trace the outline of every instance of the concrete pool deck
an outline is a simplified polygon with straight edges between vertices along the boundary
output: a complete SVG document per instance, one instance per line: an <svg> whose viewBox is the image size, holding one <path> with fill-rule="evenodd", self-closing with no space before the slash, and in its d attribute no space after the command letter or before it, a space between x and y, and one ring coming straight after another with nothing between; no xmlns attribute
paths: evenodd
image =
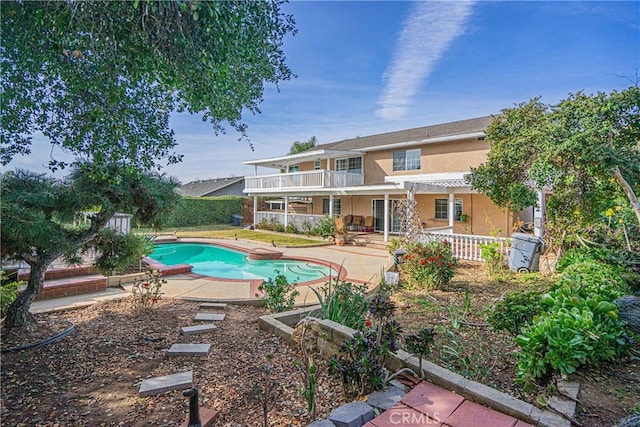
<svg viewBox="0 0 640 427"><path fill-rule="evenodd" d="M240 248L246 250L260 248L266 248L281 251L283 258L303 259L329 262L346 270L346 281L370 284L371 289L379 284L380 278L393 262L388 252L382 248L347 245L343 246L329 245L310 247L276 247L252 241L221 239L179 239L178 242L195 242L220 244L224 246ZM230 280L199 277L195 275L180 274L166 277L167 282L162 288L165 297L201 300L220 300L226 302L247 302L255 299L255 289L257 285L255 280ZM124 286L124 290L119 288L109 288L105 291L59 298L35 301L31 306L31 312L36 313L82 307L107 299L121 298L130 295L130 286ZM308 305L318 302L311 288L323 287L326 281L309 285L299 285L297 289L301 293L296 300L297 305Z"/></svg>

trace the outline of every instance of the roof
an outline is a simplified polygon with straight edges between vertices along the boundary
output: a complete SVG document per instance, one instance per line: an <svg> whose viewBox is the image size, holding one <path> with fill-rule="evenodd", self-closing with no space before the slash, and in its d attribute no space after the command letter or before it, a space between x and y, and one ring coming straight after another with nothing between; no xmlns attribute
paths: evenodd
<svg viewBox="0 0 640 427"><path fill-rule="evenodd" d="M220 178L195 181L190 182L179 187L177 190L181 195L187 196L202 197L226 187L244 180L244 177L229 177L225 178Z"/></svg>
<svg viewBox="0 0 640 427"><path fill-rule="evenodd" d="M493 119L492 115L464 120L404 130L348 139L336 142L319 145L309 150L359 150L368 149L402 143L419 142L428 142L431 140L435 140L484 132Z"/></svg>

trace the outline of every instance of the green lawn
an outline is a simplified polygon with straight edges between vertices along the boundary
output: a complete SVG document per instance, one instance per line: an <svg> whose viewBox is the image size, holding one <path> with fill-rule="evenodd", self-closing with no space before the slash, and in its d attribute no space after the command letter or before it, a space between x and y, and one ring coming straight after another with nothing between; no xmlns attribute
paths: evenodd
<svg viewBox="0 0 640 427"><path fill-rule="evenodd" d="M170 230L153 231L149 229L133 229L132 231L136 233L151 234L167 234L175 232L177 237L204 238L212 238L235 239L250 240L269 244L274 243L278 246L286 246L291 247L316 245L320 243L328 243L328 241L320 238L308 237L301 235L297 235L273 232L262 230L249 230L241 227L222 224L213 224L208 226L175 228Z"/></svg>

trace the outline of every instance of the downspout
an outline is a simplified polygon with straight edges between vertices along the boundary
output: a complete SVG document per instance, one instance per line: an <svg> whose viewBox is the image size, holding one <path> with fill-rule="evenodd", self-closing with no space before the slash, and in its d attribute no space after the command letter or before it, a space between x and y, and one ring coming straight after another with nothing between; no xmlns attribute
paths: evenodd
<svg viewBox="0 0 640 427"><path fill-rule="evenodd" d="M451 234L453 234L454 230L454 225L455 203L455 199L454 194L453 192L449 192L448 197L448 221Z"/></svg>

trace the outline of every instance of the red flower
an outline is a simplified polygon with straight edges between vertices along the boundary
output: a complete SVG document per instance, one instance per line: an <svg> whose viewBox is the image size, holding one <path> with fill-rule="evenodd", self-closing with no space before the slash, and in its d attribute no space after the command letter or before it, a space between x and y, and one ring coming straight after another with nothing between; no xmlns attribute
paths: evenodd
<svg viewBox="0 0 640 427"><path fill-rule="evenodd" d="M156 297L155 296L152 300L153 303L157 303L158 302L158 298Z"/></svg>
<svg viewBox="0 0 640 427"><path fill-rule="evenodd" d="M147 282L145 282L144 284L143 282L143 287L147 288L151 285Z"/></svg>
<svg viewBox="0 0 640 427"><path fill-rule="evenodd" d="M435 261L435 259L432 255L430 258L429 256L429 261L431 262Z"/></svg>
<svg viewBox="0 0 640 427"><path fill-rule="evenodd" d="M441 261L439 264L440 267L443 267L444 265L443 261L442 263Z"/></svg>
<svg viewBox="0 0 640 427"><path fill-rule="evenodd" d="M421 266L422 265L426 265L427 264L427 260L424 260L424 259L420 261Z"/></svg>
<svg viewBox="0 0 640 427"><path fill-rule="evenodd" d="M445 244L448 244L448 240L444 239L446 240L443 240L444 245Z"/></svg>
<svg viewBox="0 0 640 427"><path fill-rule="evenodd" d="M365 326L368 327L372 327L373 323L370 319L366 319L365 322Z"/></svg>
<svg viewBox="0 0 640 427"><path fill-rule="evenodd" d="M407 253L404 257L405 260L408 260L409 259L409 255Z"/></svg>

